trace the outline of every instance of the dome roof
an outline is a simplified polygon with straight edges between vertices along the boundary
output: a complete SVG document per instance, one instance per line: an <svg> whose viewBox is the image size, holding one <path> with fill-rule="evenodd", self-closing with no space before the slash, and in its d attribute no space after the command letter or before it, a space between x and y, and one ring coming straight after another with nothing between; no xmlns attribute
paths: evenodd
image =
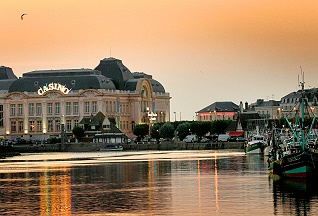
<svg viewBox="0 0 318 216"><path fill-rule="evenodd" d="M157 81L153 79L149 79L150 83L151 83L153 92L156 92L165 93L165 90L163 86ZM135 91L137 87L137 84L140 79L132 79L128 80L125 84L125 90Z"/></svg>
<svg viewBox="0 0 318 216"><path fill-rule="evenodd" d="M106 58L102 60L101 60L99 65L94 69L100 71L101 71L102 75L107 76L105 77L111 78L115 85L118 90L124 90L125 88L125 83L130 79L134 79L133 75L127 67L123 65L122 61L118 59L114 58Z"/></svg>
<svg viewBox="0 0 318 216"><path fill-rule="evenodd" d="M162 84L156 80L152 79L150 79L150 81L152 85L153 91L156 92L165 93L165 90Z"/></svg>

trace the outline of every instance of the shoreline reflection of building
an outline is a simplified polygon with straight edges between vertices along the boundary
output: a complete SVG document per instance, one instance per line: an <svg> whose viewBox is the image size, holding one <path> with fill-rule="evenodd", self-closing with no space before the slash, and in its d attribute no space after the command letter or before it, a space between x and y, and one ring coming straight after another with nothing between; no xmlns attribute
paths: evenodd
<svg viewBox="0 0 318 216"><path fill-rule="evenodd" d="M46 170L43 175L40 176L40 204L39 202L40 208L40 215L72 215L72 201L71 197L72 195L71 186L71 182L70 167L58 167L56 172L51 169Z"/></svg>

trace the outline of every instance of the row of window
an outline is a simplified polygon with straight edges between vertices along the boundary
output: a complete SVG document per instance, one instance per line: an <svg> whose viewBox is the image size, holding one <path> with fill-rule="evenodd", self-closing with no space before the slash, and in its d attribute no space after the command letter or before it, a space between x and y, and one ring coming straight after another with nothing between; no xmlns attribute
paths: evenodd
<svg viewBox="0 0 318 216"><path fill-rule="evenodd" d="M36 120L38 121L30 120L28 123L28 132L32 133L33 132L42 132L43 130L42 124L42 120ZM61 130L61 125L60 120L47 120L47 132L60 132ZM17 132L24 133L24 122L22 121L11 121L11 133L15 133ZM66 120L65 129L67 131L71 131L74 127L78 125L78 120L76 119L74 120Z"/></svg>
<svg viewBox="0 0 318 216"><path fill-rule="evenodd" d="M60 120L47 120L47 132L60 132L61 130L61 125ZM42 132L43 130L42 126L42 122L41 120L33 121L35 120L30 120L28 126L28 132ZM11 121L11 133L19 132L22 133L24 132L24 122L22 121ZM65 129L67 131L71 131L74 127L78 125L78 120L76 119L74 120L66 120ZM129 130L129 122L127 121L120 121L120 125L121 129L125 130Z"/></svg>
<svg viewBox="0 0 318 216"><path fill-rule="evenodd" d="M110 101L106 101L105 104L106 112L119 112L128 113L128 104L123 104L117 103L116 107L116 102ZM42 104L40 103L29 103L28 107L29 115L30 116L41 116L42 114ZM72 114L77 115L79 112L79 102L66 102L65 105L65 114L68 115ZM61 108L60 102L57 102L53 103L47 103L47 113L48 115L57 114L57 115L61 113L60 106ZM22 116L23 114L23 104L10 104L10 116L17 116L15 115ZM90 102L84 102L84 113L96 113L97 111L97 101L94 101ZM2 106L2 110L3 110L3 106L1 105Z"/></svg>

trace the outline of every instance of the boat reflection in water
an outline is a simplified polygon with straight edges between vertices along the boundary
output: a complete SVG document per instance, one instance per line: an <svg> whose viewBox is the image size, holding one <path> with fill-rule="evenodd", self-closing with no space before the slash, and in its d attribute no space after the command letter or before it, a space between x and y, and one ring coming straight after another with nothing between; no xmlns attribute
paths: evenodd
<svg viewBox="0 0 318 216"><path fill-rule="evenodd" d="M301 179L286 179L279 178L270 180L273 184L272 189L273 187L273 193L274 215L317 215L317 208L318 188L317 184L313 182L309 182L305 180Z"/></svg>

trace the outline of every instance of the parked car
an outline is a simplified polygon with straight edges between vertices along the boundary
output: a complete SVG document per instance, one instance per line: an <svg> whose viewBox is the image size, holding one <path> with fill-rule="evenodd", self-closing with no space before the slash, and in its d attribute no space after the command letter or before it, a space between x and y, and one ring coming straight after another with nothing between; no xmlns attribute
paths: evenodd
<svg viewBox="0 0 318 216"><path fill-rule="evenodd" d="M198 140L198 139L196 135L188 135L184 138L183 142L184 141L188 143L191 143L199 141Z"/></svg>
<svg viewBox="0 0 318 216"><path fill-rule="evenodd" d="M226 140L229 142L236 142L237 141L237 137L230 137Z"/></svg>
<svg viewBox="0 0 318 216"><path fill-rule="evenodd" d="M247 139L243 137L237 137L237 141L239 142L243 142L247 141Z"/></svg>
<svg viewBox="0 0 318 216"><path fill-rule="evenodd" d="M227 140L230 136L227 134L219 134L218 137L217 141L221 141L226 142Z"/></svg>
<svg viewBox="0 0 318 216"><path fill-rule="evenodd" d="M200 142L202 143L206 143L209 142L209 139L205 137L203 137Z"/></svg>

